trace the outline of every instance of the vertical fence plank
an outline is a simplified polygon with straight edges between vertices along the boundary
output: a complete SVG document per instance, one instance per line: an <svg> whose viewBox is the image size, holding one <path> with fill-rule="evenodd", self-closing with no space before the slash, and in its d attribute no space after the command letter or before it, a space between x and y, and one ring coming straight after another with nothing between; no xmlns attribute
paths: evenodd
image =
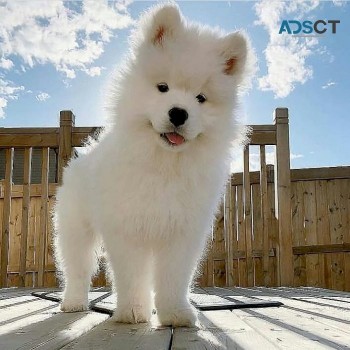
<svg viewBox="0 0 350 350"><path fill-rule="evenodd" d="M216 216L216 221L213 232L213 249L214 259L213 263L214 273L214 286L224 286L226 282L226 267L225 265L226 261L225 252L226 254L225 247L225 236L224 234L225 216L224 199L223 197L221 202L219 211Z"/></svg>
<svg viewBox="0 0 350 350"><path fill-rule="evenodd" d="M252 211L252 238L252 251L261 252L263 251L263 236L261 211L260 188L260 184L255 184L255 183L251 185ZM253 256L254 270L254 286L260 286L264 285L263 260L263 256Z"/></svg>
<svg viewBox="0 0 350 350"><path fill-rule="evenodd" d="M316 211L317 219L316 224L317 240L318 244L330 244L330 228L328 210L327 180L316 180L316 195L315 199L316 203ZM319 285L324 287L326 284L326 274L327 268L325 265L326 260L325 258L325 254L319 254Z"/></svg>
<svg viewBox="0 0 350 350"><path fill-rule="evenodd" d="M20 246L20 286L25 286L26 269L27 249L27 245L29 222L30 194L31 172L31 168L32 148L25 148L24 153L24 162L23 185L22 213L21 239Z"/></svg>
<svg viewBox="0 0 350 350"><path fill-rule="evenodd" d="M62 182L63 172L64 168L67 164L73 154L72 141L72 130L75 124L75 118L74 114L70 111L60 111L60 120L59 143L58 167L58 183L61 184Z"/></svg>
<svg viewBox="0 0 350 350"><path fill-rule="evenodd" d="M267 179L266 156L266 150L264 145L260 145L260 185L261 215L262 219L261 224L262 224L263 240L263 265L264 283L265 287L270 285L269 272L269 247L268 228L268 224L267 220L268 216L268 212L267 189Z"/></svg>
<svg viewBox="0 0 350 350"><path fill-rule="evenodd" d="M292 207L293 211L292 215L293 235L293 240L292 242L294 246L302 246L306 244L305 238L304 227L304 222L305 212L303 196L304 196L303 191L304 193L303 183L300 181L293 183L292 192L293 193L292 200ZM306 255L296 255L294 258L294 286L306 286Z"/></svg>
<svg viewBox="0 0 350 350"><path fill-rule="evenodd" d="M238 286L239 284L239 277L238 258L234 256L238 251L238 219L237 215L238 211L237 204L237 186L232 186L231 189L231 194L232 216L231 226L232 230L232 244L230 252L231 255L233 260L232 265L233 270L232 271L232 285L234 286Z"/></svg>
<svg viewBox="0 0 350 350"><path fill-rule="evenodd" d="M4 193L3 216L1 242L1 266L0 271L1 275L0 282L0 287L7 287L8 278L7 277L7 273L9 257L8 255L9 251L9 243L10 225L11 203L12 180L13 168L13 164L14 148L8 148L5 152L5 170Z"/></svg>
<svg viewBox="0 0 350 350"><path fill-rule="evenodd" d="M293 260L291 222L291 195L290 189L291 185L290 172L290 158L289 135L289 131L288 108L277 108L274 115L274 119L276 126L276 168L275 172L276 202L276 212L278 220L279 229L278 246L278 281L280 285L287 286L293 286Z"/></svg>
<svg viewBox="0 0 350 350"><path fill-rule="evenodd" d="M226 286L233 286L233 256L232 252L234 243L233 240L233 228L234 230L233 221L233 204L232 191L231 176L226 187L225 202L225 241L226 263Z"/></svg>
<svg viewBox="0 0 350 350"><path fill-rule="evenodd" d="M237 222L238 244L238 250L245 252L246 248L246 241L244 221L244 216L243 193L243 185L238 185L237 188ZM246 263L246 258L238 258L239 281L239 285L242 287L248 286L247 278Z"/></svg>
<svg viewBox="0 0 350 350"><path fill-rule="evenodd" d="M341 230L343 238L343 243L349 243L350 241L350 217L349 208L348 206L350 202L350 194L349 181L346 179L342 179L337 181L338 183L338 187L337 185L338 190L337 192L339 196L340 200L340 208L341 226Z"/></svg>
<svg viewBox="0 0 350 350"><path fill-rule="evenodd" d="M335 244L344 243L344 224L342 218L342 195L340 187L341 181L331 180L327 182L327 191L329 198L329 213L330 231L331 243ZM338 290L345 290L345 284L344 269L345 271L344 253L332 253L330 258L331 270L331 288Z"/></svg>
<svg viewBox="0 0 350 350"><path fill-rule="evenodd" d="M7 273L8 271L7 287L14 287L18 286L20 282L19 271L18 265L20 260L20 248L21 224L22 218L20 214L22 210L22 198L15 198L12 194L11 203L10 226L9 243L8 262L8 266ZM16 149L14 155L14 163L16 158ZM15 170L15 162L14 164L14 172ZM14 188L12 188L12 193L13 193ZM14 181L14 174L13 179Z"/></svg>
<svg viewBox="0 0 350 350"><path fill-rule="evenodd" d="M345 179L342 183L342 194L344 202L344 209L347 209L347 212L346 221L344 225L345 232L344 241L346 243L350 243L350 179ZM350 291L350 252L346 252L348 253L344 253L344 267L345 265L344 274L344 279L345 277L344 286L344 290L346 291Z"/></svg>
<svg viewBox="0 0 350 350"><path fill-rule="evenodd" d="M276 252L278 236L278 223L276 218L275 209L275 188L273 183L268 183L268 193L267 197L269 210L268 211L269 215L268 216L268 231L269 249L275 249ZM269 257L269 280L271 286L278 286L277 279L277 255ZM273 167L268 167L268 179L273 177Z"/></svg>
<svg viewBox="0 0 350 350"><path fill-rule="evenodd" d="M251 203L251 189L249 169L249 146L246 146L244 150L244 172L243 176L244 198L244 218L245 226L246 248L246 256L247 272L247 276L248 286L254 286L254 269L252 255L252 226Z"/></svg>
<svg viewBox="0 0 350 350"><path fill-rule="evenodd" d="M47 246L45 258L45 268L46 270L44 276L44 283L45 287L55 287L57 284L56 275L54 271L55 262L54 261L53 241L54 239L54 228L52 214L55 202L55 198L50 196L48 200L47 231Z"/></svg>
<svg viewBox="0 0 350 350"><path fill-rule="evenodd" d="M316 204L316 189L314 181L304 181L303 184L304 217L304 229L305 239L306 245L317 245L317 228L316 223L317 219ZM319 285L319 258L318 254L306 254L306 278L307 286L313 286L317 287L321 285Z"/></svg>
<svg viewBox="0 0 350 350"><path fill-rule="evenodd" d="M40 226L40 197L30 197L29 224L29 230L27 240L27 265L31 272L26 274L26 287L33 287L37 286L37 278L38 260L38 256L37 252L39 251L38 245L38 241Z"/></svg>
<svg viewBox="0 0 350 350"><path fill-rule="evenodd" d="M49 163L49 148L42 148L42 164L41 187L41 199L40 222L39 250L38 255L38 287L43 287L44 283L45 261L47 245L47 231L48 209L48 185Z"/></svg>

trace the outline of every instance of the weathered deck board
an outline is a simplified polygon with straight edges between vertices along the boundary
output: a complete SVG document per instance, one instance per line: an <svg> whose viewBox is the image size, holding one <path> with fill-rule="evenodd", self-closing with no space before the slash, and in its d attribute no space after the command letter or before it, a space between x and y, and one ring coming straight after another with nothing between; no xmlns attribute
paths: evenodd
<svg viewBox="0 0 350 350"><path fill-rule="evenodd" d="M171 328L157 329L152 329L148 324L135 324L137 325L120 324L116 323L111 320L109 320L94 328L94 329L85 335L62 348L62 350L100 349L109 350L121 349L124 350L134 349L151 350L167 350L169 346L171 337Z"/></svg>
<svg viewBox="0 0 350 350"><path fill-rule="evenodd" d="M50 313L47 318L44 318L33 324L30 324L24 327L0 337L1 349L19 349L23 349L51 350L60 349L91 329L97 324L101 323L109 317L109 316L93 312L67 313L58 312L58 307L55 311Z"/></svg>
<svg viewBox="0 0 350 350"><path fill-rule="evenodd" d="M214 287L210 288L198 288L191 296L192 300L199 304L248 303L259 301L275 301L284 303L283 307L255 308L232 310L199 312L199 328L172 328L168 327L156 329L147 324L128 325L115 323L106 315L93 311L77 313L60 313L57 303L31 296L32 289L18 288L0 290L0 350L54 350L58 349L71 350L89 349L110 350L114 349L165 350L205 350L244 349L249 350L264 349L311 349L350 349L350 293L316 288L267 288L263 287L241 288L228 287L224 288ZM96 304L101 307L112 310L115 304L115 297L111 295ZM108 289L99 288L90 293L89 299L94 300L107 294ZM60 296L60 292L52 292L50 296Z"/></svg>
<svg viewBox="0 0 350 350"><path fill-rule="evenodd" d="M172 349L177 350L183 349L190 350L203 350L208 349L212 350L231 349L247 349L251 350L262 349L277 349L261 332L254 329L246 322L237 316L235 312L225 311L205 311L200 313L199 320L201 325L199 330L180 328L174 330L174 335Z"/></svg>
<svg viewBox="0 0 350 350"><path fill-rule="evenodd" d="M18 319L26 317L30 315L39 311L47 310L55 308L58 304L45 300L38 299L30 302L23 304L12 305L2 310L0 314L0 326L10 322L12 322Z"/></svg>
<svg viewBox="0 0 350 350"><path fill-rule="evenodd" d="M263 319L266 323L270 324L269 327L277 327L291 331L302 339L308 340L312 340L317 344L336 349L349 349L350 341L350 334L339 327L334 325L335 322L320 316L310 315L302 311L297 311L284 308L279 308L275 310L268 309L244 310L237 312L248 319L254 317L259 319Z"/></svg>

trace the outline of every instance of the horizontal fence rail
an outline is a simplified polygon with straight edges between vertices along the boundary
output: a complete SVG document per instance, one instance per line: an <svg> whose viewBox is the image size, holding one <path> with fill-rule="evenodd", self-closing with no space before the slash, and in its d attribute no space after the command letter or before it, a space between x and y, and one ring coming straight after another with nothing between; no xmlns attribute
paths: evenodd
<svg viewBox="0 0 350 350"><path fill-rule="evenodd" d="M208 252L199 269L197 283L203 286L298 286L303 285L323 287L350 291L350 167L303 169L290 169L288 111L284 108L277 108L274 114L274 123L270 125L250 125L250 140L242 152L243 172L233 174L230 180L208 244ZM83 146L88 137L96 138L103 128L99 127L75 127L75 118L71 111L60 111L60 128L0 128L0 225L2 230L0 238L0 286L45 286L52 287L57 285L52 247L53 232L52 215L57 187L61 183L63 170L70 158L77 155L76 148ZM258 148L259 171L251 171L252 146ZM270 146L274 149L275 165L267 163L267 150ZM94 285L106 285L103 269L94 280Z"/></svg>
<svg viewBox="0 0 350 350"><path fill-rule="evenodd" d="M45 147L58 148L60 144L60 128L0 128L0 147ZM73 127L71 134L71 143L72 147L81 147L88 136L92 136L100 133L104 129L101 127Z"/></svg>

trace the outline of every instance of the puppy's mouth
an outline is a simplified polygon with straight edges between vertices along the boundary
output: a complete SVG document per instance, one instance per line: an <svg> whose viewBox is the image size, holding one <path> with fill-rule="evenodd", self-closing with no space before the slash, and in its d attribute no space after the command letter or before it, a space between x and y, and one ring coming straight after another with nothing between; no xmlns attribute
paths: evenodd
<svg viewBox="0 0 350 350"><path fill-rule="evenodd" d="M185 143L186 142L185 138L181 135L175 132L171 132L167 133L164 133L160 134L160 137L169 145L173 147L177 147Z"/></svg>

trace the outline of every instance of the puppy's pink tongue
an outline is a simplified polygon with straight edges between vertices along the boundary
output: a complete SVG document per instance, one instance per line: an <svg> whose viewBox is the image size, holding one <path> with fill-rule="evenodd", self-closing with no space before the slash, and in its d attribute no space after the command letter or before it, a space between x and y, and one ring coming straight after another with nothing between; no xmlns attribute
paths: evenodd
<svg viewBox="0 0 350 350"><path fill-rule="evenodd" d="M181 145L185 140L183 136L180 135L175 132L171 132L173 133L165 133L165 135L169 141L170 142L173 144L177 145Z"/></svg>

